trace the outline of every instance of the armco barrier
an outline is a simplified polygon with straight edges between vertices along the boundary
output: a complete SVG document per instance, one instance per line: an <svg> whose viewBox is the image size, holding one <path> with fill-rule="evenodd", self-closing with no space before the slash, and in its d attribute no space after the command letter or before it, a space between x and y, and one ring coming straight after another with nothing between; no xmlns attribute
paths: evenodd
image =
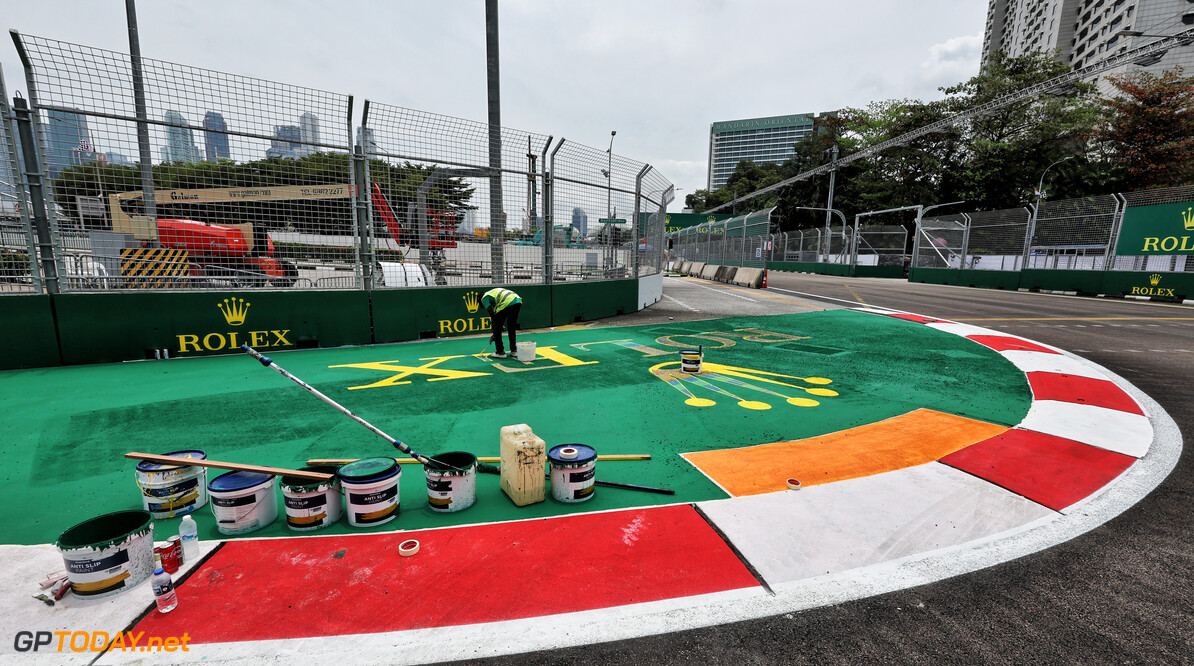
<svg viewBox="0 0 1194 666"><path fill-rule="evenodd" d="M366 291L303 291L163 292L20 295L2 297L5 316L0 319L0 369L137 360L165 355L176 357L231 353L244 343L265 350L354 345L487 333L490 323L479 303L483 288L424 288ZM638 310L639 280L625 279L594 282L512 286L524 299L519 328L538 328L596 319Z"/></svg>

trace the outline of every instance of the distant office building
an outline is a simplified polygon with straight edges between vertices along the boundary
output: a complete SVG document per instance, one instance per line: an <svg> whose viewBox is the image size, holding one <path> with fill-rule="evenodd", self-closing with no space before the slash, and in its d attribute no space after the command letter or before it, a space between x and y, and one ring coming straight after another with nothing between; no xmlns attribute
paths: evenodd
<svg viewBox="0 0 1194 666"><path fill-rule="evenodd" d="M283 125L274 127L274 134L270 147L265 154L267 158L296 158L301 156L302 146L302 129L296 125Z"/></svg>
<svg viewBox="0 0 1194 666"><path fill-rule="evenodd" d="M108 165L117 166L134 166L137 164L125 155L118 153L109 151L102 154L104 159Z"/></svg>
<svg viewBox="0 0 1194 666"><path fill-rule="evenodd" d="M781 116L716 122L712 123L710 133L707 190L713 191L725 185L741 160L748 159L757 164L780 164L793 156L795 144L813 132L815 114L794 114Z"/></svg>
<svg viewBox="0 0 1194 666"><path fill-rule="evenodd" d="M587 214L581 207L575 207L572 212L571 226L577 230L582 238L587 235L588 228L587 223Z"/></svg>
<svg viewBox="0 0 1194 666"><path fill-rule="evenodd" d="M319 152L320 133L318 117L314 113L306 112L299 116L300 133L302 144L300 147L300 154L307 155Z"/></svg>
<svg viewBox="0 0 1194 666"><path fill-rule="evenodd" d="M377 154L381 151L377 142L376 142L374 133L371 128L362 128L358 127L356 137L356 146L363 146L366 154ZM364 133L364 142L362 139L362 129Z"/></svg>
<svg viewBox="0 0 1194 666"><path fill-rule="evenodd" d="M47 148L46 169L51 179L56 178L63 169L93 161L95 157L95 152L91 142L86 116L71 111L51 110L47 112L47 124L43 129Z"/></svg>
<svg viewBox="0 0 1194 666"><path fill-rule="evenodd" d="M989 0L983 51L983 66L987 64L997 51L1015 57L1036 51L1057 51L1059 60L1078 68L1094 64L1102 59L1146 45L1156 39L1155 35L1169 35L1190 28L1182 22L1183 15L1194 11L1190 0ZM1170 48L1161 58L1122 65L1091 78L1098 81L1100 94L1109 95L1114 91L1106 77L1143 70L1155 73L1181 65L1187 72L1194 68L1194 43ZM1123 31L1141 32L1145 35L1130 36Z"/></svg>
<svg viewBox="0 0 1194 666"><path fill-rule="evenodd" d="M227 133L227 125L222 115L214 111L207 111L204 118L204 124L205 156L208 161L226 160L231 159L230 154L229 137Z"/></svg>
<svg viewBox="0 0 1194 666"><path fill-rule="evenodd" d="M162 147L161 152L162 162L195 163L201 161L201 154L195 144L193 131L181 113L176 110L169 110L163 115L166 123L166 145Z"/></svg>

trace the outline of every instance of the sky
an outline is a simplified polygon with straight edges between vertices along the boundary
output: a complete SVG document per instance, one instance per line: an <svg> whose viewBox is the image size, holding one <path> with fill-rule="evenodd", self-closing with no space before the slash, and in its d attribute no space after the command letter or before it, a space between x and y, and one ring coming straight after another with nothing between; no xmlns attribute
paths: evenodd
<svg viewBox="0 0 1194 666"><path fill-rule="evenodd" d="M965 80L978 72L987 6L986 0L499 0L502 125L606 149L615 130L614 153L654 166L677 187L677 211L685 195L706 187L710 126L713 122L860 107L883 99L941 99L938 88ZM143 57L340 93L396 106L484 122L487 116L485 0L141 0L136 8ZM125 0L0 0L4 27L26 34L122 52L129 51ZM0 63L9 95L25 91L24 74L10 37L0 43Z"/></svg>

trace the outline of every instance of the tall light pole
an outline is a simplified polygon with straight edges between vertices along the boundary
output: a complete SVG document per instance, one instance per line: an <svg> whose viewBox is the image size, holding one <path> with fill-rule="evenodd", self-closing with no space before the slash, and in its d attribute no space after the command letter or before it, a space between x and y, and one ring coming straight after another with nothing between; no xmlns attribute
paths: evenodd
<svg viewBox="0 0 1194 666"><path fill-rule="evenodd" d="M612 209L612 145L617 131L611 131L611 137L609 147L607 150L607 169L604 171L607 178L607 218L613 218Z"/></svg>
<svg viewBox="0 0 1194 666"><path fill-rule="evenodd" d="M1026 235L1024 245L1022 256L1021 269L1027 268L1027 262L1038 219L1040 205L1046 196L1043 187L1045 176L1052 167L1073 158L1071 155L1056 161L1047 166L1042 173L1039 181L1038 186L1034 192L1037 196L1037 200L1032 213Z"/></svg>

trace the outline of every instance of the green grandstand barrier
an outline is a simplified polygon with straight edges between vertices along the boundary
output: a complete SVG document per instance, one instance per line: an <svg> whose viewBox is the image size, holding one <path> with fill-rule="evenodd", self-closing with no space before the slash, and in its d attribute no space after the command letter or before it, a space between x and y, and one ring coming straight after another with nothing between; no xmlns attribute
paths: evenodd
<svg viewBox="0 0 1194 666"><path fill-rule="evenodd" d="M768 270L799 272L846 277L851 275L851 266L840 264L832 264L816 262L802 262L768 261L766 266Z"/></svg>
<svg viewBox="0 0 1194 666"><path fill-rule="evenodd" d="M488 287L466 287L430 288L428 287L373 291L371 300L373 317L374 343L395 342L429 338L475 335L491 332L491 322L486 310L480 305L480 299ZM552 301L551 294L554 287L542 285L508 285L524 300L519 319L519 326L524 329L545 327L551 324Z"/></svg>
<svg viewBox="0 0 1194 666"><path fill-rule="evenodd" d="M1178 301L1194 296L1194 275L1182 272L1116 272L1104 272L1101 292L1110 295L1126 295Z"/></svg>
<svg viewBox="0 0 1194 666"><path fill-rule="evenodd" d="M1029 268L1021 271L1020 288L1032 290L1061 291L1074 291L1091 294L1106 293L1103 288L1103 272L1091 270L1075 270L1035 269Z"/></svg>
<svg viewBox="0 0 1194 666"><path fill-rule="evenodd" d="M551 325L557 326L637 311L638 289L638 281L633 279L556 284L551 287Z"/></svg>

